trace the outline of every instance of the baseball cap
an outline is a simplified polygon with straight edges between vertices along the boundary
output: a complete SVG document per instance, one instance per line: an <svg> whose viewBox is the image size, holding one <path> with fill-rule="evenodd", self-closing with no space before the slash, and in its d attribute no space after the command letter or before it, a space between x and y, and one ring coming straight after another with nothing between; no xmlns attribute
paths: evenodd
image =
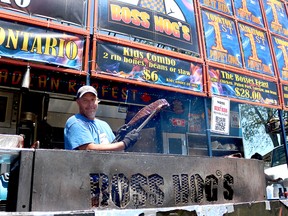
<svg viewBox="0 0 288 216"><path fill-rule="evenodd" d="M95 95L96 96L97 96L97 92L95 88L91 86L85 85L78 89L76 97L77 97L77 99L82 97L83 95L87 93L91 93Z"/></svg>

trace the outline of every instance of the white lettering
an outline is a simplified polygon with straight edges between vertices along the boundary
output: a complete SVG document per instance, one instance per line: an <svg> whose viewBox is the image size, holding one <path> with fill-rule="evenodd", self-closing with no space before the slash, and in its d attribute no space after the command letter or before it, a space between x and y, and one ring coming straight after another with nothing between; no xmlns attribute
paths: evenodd
<svg viewBox="0 0 288 216"><path fill-rule="evenodd" d="M15 0L15 2L17 5L18 6L24 8L29 6L31 1L32 0Z"/></svg>
<svg viewBox="0 0 288 216"><path fill-rule="evenodd" d="M1 0L2 4L3 3L11 4L11 1L9 0Z"/></svg>
<svg viewBox="0 0 288 216"><path fill-rule="evenodd" d="M19 7L24 8L29 6L31 2L31 0L14 0L16 5ZM0 0L1 4L2 3L10 4L11 6L11 0Z"/></svg>

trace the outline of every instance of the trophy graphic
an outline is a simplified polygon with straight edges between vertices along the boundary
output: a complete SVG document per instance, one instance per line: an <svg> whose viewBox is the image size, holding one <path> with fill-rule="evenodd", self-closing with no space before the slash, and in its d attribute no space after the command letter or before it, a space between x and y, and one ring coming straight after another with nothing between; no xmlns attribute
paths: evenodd
<svg viewBox="0 0 288 216"><path fill-rule="evenodd" d="M247 2L246 0L242 0L242 8L239 8L238 13L239 11L239 13L242 17L246 17L248 20L251 15L251 13L248 9L247 6Z"/></svg>
<svg viewBox="0 0 288 216"><path fill-rule="evenodd" d="M254 37L253 34L249 33L245 34L245 36L246 36L250 39L251 47L251 53L252 53L250 57L249 55L249 59L254 61L259 62L261 63L262 61L258 58L257 49L255 43Z"/></svg>
<svg viewBox="0 0 288 216"><path fill-rule="evenodd" d="M273 21L271 23L271 27L276 30L280 30L282 29L282 25L279 22L276 6L281 7L282 7L281 2L273 0L268 0L267 4L271 6L271 8L273 16Z"/></svg>
<svg viewBox="0 0 288 216"><path fill-rule="evenodd" d="M287 48L283 45L277 47L282 50L283 55L284 59L284 65L285 65L282 69L283 71L287 71L288 73L288 55L286 49Z"/></svg>
<svg viewBox="0 0 288 216"><path fill-rule="evenodd" d="M213 48L211 49L215 50L220 51L224 53L228 53L229 52L225 49L224 48L222 44L222 40L220 32L219 23L217 22L210 22L208 23L214 27L215 35L215 41L216 45L211 47Z"/></svg>

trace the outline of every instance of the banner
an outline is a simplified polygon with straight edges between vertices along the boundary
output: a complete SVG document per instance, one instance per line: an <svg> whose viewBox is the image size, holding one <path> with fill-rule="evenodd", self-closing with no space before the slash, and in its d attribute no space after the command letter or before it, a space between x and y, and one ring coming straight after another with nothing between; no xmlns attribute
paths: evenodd
<svg viewBox="0 0 288 216"><path fill-rule="evenodd" d="M85 76L82 76L69 73L54 72L50 70L45 70L37 68L31 67L30 72L30 82L29 89L39 91L47 92L51 92L61 94L75 95L79 87L85 84L86 80ZM19 66L4 64L0 63L0 86L3 86L15 88L21 88L23 78L25 74L27 67L23 66Z"/></svg>
<svg viewBox="0 0 288 216"><path fill-rule="evenodd" d="M272 37L273 48L275 53L276 58L276 62L278 66L278 70L280 74L280 78L284 80L288 80L288 39L286 40L273 36Z"/></svg>
<svg viewBox="0 0 288 216"><path fill-rule="evenodd" d="M271 31L275 33L283 36L288 37L288 24L287 19L288 21L287 13L285 8L284 3L279 0L263 0L264 7L266 15L268 26Z"/></svg>
<svg viewBox="0 0 288 216"><path fill-rule="evenodd" d="M87 0L51 0L47 1L39 0L20 0L22 1L12 0L14 1L7 0L0 1L0 5L6 8L15 10L19 10L33 16L40 16L41 19L43 19L43 16L62 22L63 21L69 22L80 25L85 27L85 17L87 14Z"/></svg>
<svg viewBox="0 0 288 216"><path fill-rule="evenodd" d="M171 91L166 91L159 89L149 88L142 86L110 81L105 79L101 80L97 78L91 77L90 81L90 85L94 86L97 89L99 100L119 101L117 102L147 105L159 99L164 98L170 103L171 109L180 111L182 107L177 103L172 102L177 100L182 101L187 101L191 99L191 95L184 94ZM77 91L81 86L86 84L86 76L77 75L69 73L60 73L31 67L30 72L30 79L31 79L29 88L32 90L55 93L58 94L65 94L75 96ZM25 72L28 67L4 64L0 63L0 86L16 88L20 89Z"/></svg>
<svg viewBox="0 0 288 216"><path fill-rule="evenodd" d="M117 33L123 33L130 36L142 39L147 39L153 42L158 43L193 52L199 54L198 40L196 28L195 13L192 0L180 1L181 0L167 1L148 1L142 0L133 2L128 0L99 0L99 5L98 28L101 30L105 30Z"/></svg>
<svg viewBox="0 0 288 216"><path fill-rule="evenodd" d="M203 10L202 15L204 31L206 47L207 57L210 60L238 67L242 67L241 53L235 25L234 21L223 16Z"/></svg>
<svg viewBox="0 0 288 216"><path fill-rule="evenodd" d="M230 119L230 101L231 100L222 98L216 97L212 97L211 114L211 132L229 135Z"/></svg>
<svg viewBox="0 0 288 216"><path fill-rule="evenodd" d="M260 79L249 76L234 73L224 70L214 68L210 67L209 70L209 74L211 82L211 88L210 90L213 95L226 96L232 98L254 102L258 102L262 104L273 105L279 105L279 102L277 88L277 84L273 82L267 81L263 79Z"/></svg>
<svg viewBox="0 0 288 216"><path fill-rule="evenodd" d="M224 13L231 15L234 13L232 11L231 0L201 0L199 1L201 5L206 6L213 9L221 12Z"/></svg>
<svg viewBox="0 0 288 216"><path fill-rule="evenodd" d="M282 87L283 97L284 106L287 110L288 106L288 85L284 85L283 83Z"/></svg>
<svg viewBox="0 0 288 216"><path fill-rule="evenodd" d="M234 3L236 14L239 19L247 22L257 26L264 27L263 23L263 19L259 2L259 0L234 0Z"/></svg>
<svg viewBox="0 0 288 216"><path fill-rule="evenodd" d="M142 50L109 43L99 42L97 44L97 71L101 73L102 72L108 73L110 75L132 79L139 81L179 88L199 92L203 92L203 87L202 68L201 64L186 61L150 52Z"/></svg>
<svg viewBox="0 0 288 216"><path fill-rule="evenodd" d="M273 67L271 54L268 42L266 35L266 33L250 26L239 23L239 28L242 44L244 55L246 69L271 76L274 76L274 71Z"/></svg>
<svg viewBox="0 0 288 216"><path fill-rule="evenodd" d="M50 30L23 25L17 23L7 22L3 20L0 20L0 55L3 56L15 59L19 59L31 61L41 62L51 64L58 66L63 66L69 68L80 70L82 69L84 36L70 35L66 33L58 32Z"/></svg>

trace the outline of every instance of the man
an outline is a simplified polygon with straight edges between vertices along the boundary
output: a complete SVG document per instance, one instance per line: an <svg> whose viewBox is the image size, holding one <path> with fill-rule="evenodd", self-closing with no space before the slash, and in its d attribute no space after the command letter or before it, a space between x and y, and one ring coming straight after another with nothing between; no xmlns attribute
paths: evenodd
<svg viewBox="0 0 288 216"><path fill-rule="evenodd" d="M74 115L67 120L64 131L64 135L65 149L72 150L86 150L109 151L118 151L125 150L130 147L134 145L138 140L139 134L135 129L128 133L121 142L111 143L116 138L107 122L98 119L95 117L98 106L99 100L97 96L97 92L95 88L91 86L82 86L77 93L77 97L76 101L78 105L79 109L79 113Z"/></svg>
<svg viewBox="0 0 288 216"><path fill-rule="evenodd" d="M281 178L276 178L276 179L271 176L270 176L265 173L264 173L265 175L266 185L270 185L274 183L278 183L282 181L284 180ZM254 159L263 160L262 154L261 156L260 154L256 152L256 153L251 156L251 159Z"/></svg>

